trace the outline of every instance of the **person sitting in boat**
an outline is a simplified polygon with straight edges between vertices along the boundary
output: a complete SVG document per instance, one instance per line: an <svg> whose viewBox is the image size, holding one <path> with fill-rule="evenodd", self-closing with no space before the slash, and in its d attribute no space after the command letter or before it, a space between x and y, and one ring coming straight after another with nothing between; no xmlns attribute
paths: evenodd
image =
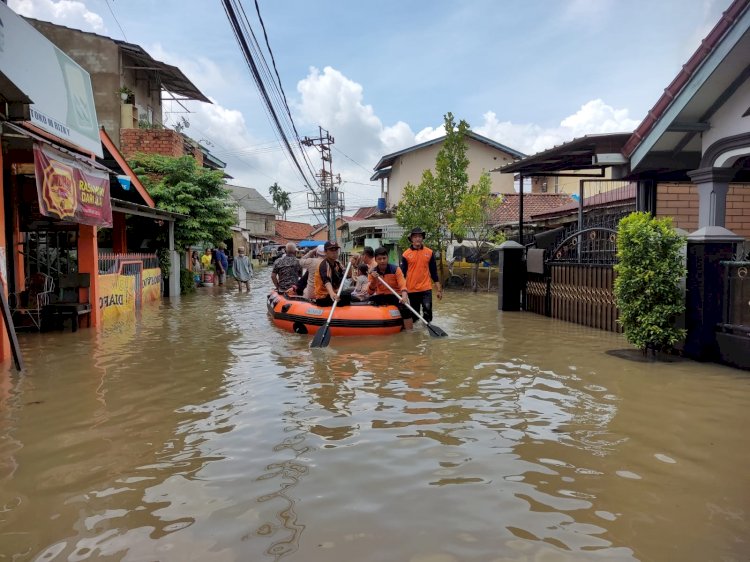
<svg viewBox="0 0 750 562"><path fill-rule="evenodd" d="M314 283L309 280L314 280L314 275L320 264L325 258L324 244L321 244L304 255L299 259L301 267L305 272L299 279L296 285L295 290L296 294L302 296L306 299L311 300L314 298Z"/></svg>
<svg viewBox="0 0 750 562"><path fill-rule="evenodd" d="M368 286L369 280L368 276L369 272L369 268L367 264L361 262L357 268L357 275L355 278L355 282L352 294L352 300L364 301L368 300L369 294Z"/></svg>
<svg viewBox="0 0 750 562"><path fill-rule="evenodd" d="M408 293L405 278L399 266L388 263L388 252L386 248L380 247L374 251L376 265L369 275L368 291L371 296L369 300L378 305L394 305L398 307L404 323L404 329L409 330L413 329L413 322L411 314L404 303L408 301ZM402 295L400 299L384 286L383 281L394 291Z"/></svg>
<svg viewBox="0 0 750 562"><path fill-rule="evenodd" d="M285 293L295 286L302 273L302 268L299 261L296 256L297 248L295 242L288 242L285 247L285 255L274 262L271 277L273 283L279 293Z"/></svg>
<svg viewBox="0 0 750 562"><path fill-rule="evenodd" d="M340 247L335 241L328 241L324 244L325 258L321 262L314 276L314 303L321 307L332 306L334 301L338 301L341 306L349 304L351 297L351 291L346 292L342 292L340 296L336 293L344 280L345 269L338 260Z"/></svg>

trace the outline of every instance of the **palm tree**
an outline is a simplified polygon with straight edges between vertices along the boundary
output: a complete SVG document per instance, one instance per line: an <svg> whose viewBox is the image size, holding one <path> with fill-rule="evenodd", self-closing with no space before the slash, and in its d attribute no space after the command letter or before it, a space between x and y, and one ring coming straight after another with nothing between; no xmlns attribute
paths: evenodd
<svg viewBox="0 0 750 562"><path fill-rule="evenodd" d="M287 211L291 208L291 202L288 191L286 192L275 182L268 190L272 198L274 206L278 209L283 216L285 221Z"/></svg>
<svg viewBox="0 0 750 562"><path fill-rule="evenodd" d="M278 199L278 208L282 211L283 215L283 219L286 220L286 212L290 209L292 205L289 193L282 191Z"/></svg>

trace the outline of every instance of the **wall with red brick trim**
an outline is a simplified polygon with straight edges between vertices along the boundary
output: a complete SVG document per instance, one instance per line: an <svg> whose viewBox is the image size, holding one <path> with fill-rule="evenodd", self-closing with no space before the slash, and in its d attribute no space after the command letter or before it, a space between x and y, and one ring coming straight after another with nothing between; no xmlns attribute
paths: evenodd
<svg viewBox="0 0 750 562"><path fill-rule="evenodd" d="M657 187L657 198L656 213L658 217L673 216L675 226L690 232L697 230L698 226L698 219L699 199L697 186L691 183L660 183ZM727 197L726 210L726 228L735 233L750 239L750 184L730 184Z"/></svg>
<svg viewBox="0 0 750 562"><path fill-rule="evenodd" d="M172 130L166 129L120 129L120 150L127 160L137 153L156 154L175 157L179 157L185 155L184 146L184 141L182 135Z"/></svg>

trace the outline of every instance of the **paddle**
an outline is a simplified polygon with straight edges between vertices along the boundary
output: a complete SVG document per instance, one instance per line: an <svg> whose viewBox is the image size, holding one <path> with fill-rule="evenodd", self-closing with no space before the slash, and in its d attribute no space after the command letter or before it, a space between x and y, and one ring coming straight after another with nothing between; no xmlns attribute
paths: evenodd
<svg viewBox="0 0 750 562"><path fill-rule="evenodd" d="M425 320L423 316L421 315L413 308L406 302L402 303L423 322L427 327L431 336L436 337L444 337L449 335L438 327L433 325ZM378 275L377 279L386 287L388 288L390 292L400 299L400 297L396 291L389 285Z"/></svg>
<svg viewBox="0 0 750 562"><path fill-rule="evenodd" d="M335 299L327 320L323 327L317 331L310 344L310 348L326 347L329 344L331 336L330 331L330 323L334 312L338 303ZM351 267L351 262L349 262L342 278L341 283L337 292L337 297L340 297L345 280Z"/></svg>

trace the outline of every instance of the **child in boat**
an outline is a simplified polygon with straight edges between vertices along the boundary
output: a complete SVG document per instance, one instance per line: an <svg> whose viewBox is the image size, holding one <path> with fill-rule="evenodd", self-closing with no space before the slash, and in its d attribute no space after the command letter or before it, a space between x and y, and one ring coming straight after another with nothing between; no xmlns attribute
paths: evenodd
<svg viewBox="0 0 750 562"><path fill-rule="evenodd" d="M354 300L363 301L367 300L369 295L368 286L368 278L369 268L367 264L361 263L358 267L358 273L355 279L355 285L352 293L352 297Z"/></svg>
<svg viewBox="0 0 750 562"><path fill-rule="evenodd" d="M404 276L400 268L394 264L388 264L388 251L383 247L379 247L374 252L376 265L369 275L368 291L370 295L370 300L379 305L394 305L398 307L404 323L404 329L409 330L413 328L412 316L404 303L408 302L408 294ZM400 294L401 298L393 294L389 288ZM383 283L389 286L387 288Z"/></svg>

